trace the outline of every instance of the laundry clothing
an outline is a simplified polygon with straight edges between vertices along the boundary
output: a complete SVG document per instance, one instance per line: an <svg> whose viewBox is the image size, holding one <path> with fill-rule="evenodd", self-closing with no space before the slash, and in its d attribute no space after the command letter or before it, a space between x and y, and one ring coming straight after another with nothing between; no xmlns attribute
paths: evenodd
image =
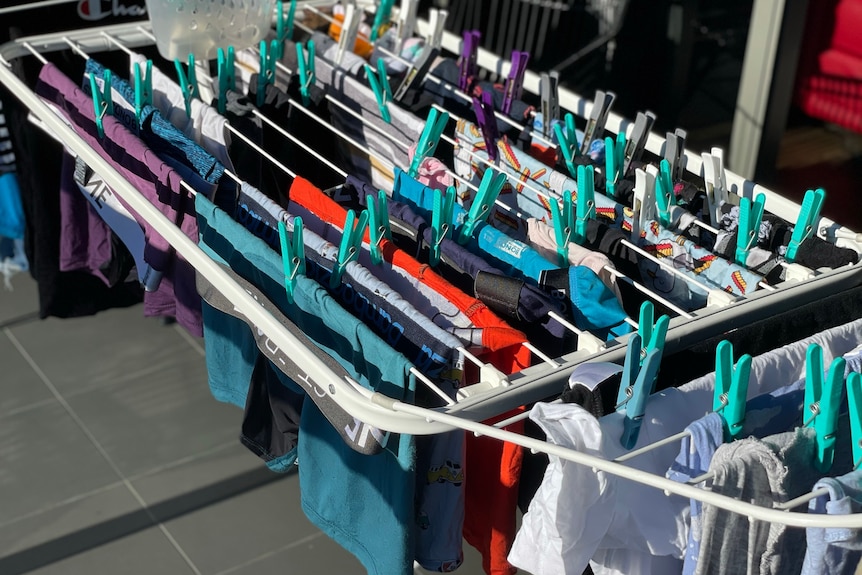
<svg viewBox="0 0 862 575"><path fill-rule="evenodd" d="M144 143L112 117L106 115L103 119L105 138L98 138L92 101L53 65L47 64L42 69L36 91L43 99L54 104L66 118L76 126L79 135L104 158L114 164L123 176L127 179L191 239L197 239L197 227L190 200L180 185L181 178L179 174L148 149ZM168 242L152 229L142 218L138 223L143 226L147 240L145 259L154 269L164 273L157 291L146 292L144 300L144 315L173 317L191 333L198 336L202 334L200 299L196 292L193 268L182 258L174 253Z"/></svg>
<svg viewBox="0 0 862 575"><path fill-rule="evenodd" d="M15 171L0 173L0 236L11 239L23 239L25 222L20 189Z"/></svg>
<svg viewBox="0 0 862 575"><path fill-rule="evenodd" d="M818 528L808 527L806 531L807 546L802 571L802 575L812 575L824 573L853 574L862 559L862 541L859 536L858 530L838 528ZM827 489L829 493L814 498L809 502L808 513L835 515L843 515L862 512L862 472L857 470L838 477L826 477L821 479L813 486L813 490Z"/></svg>

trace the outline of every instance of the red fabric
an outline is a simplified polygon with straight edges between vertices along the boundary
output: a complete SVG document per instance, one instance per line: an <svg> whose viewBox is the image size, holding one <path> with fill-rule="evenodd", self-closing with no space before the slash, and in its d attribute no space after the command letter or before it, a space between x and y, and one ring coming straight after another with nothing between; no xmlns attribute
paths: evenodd
<svg viewBox="0 0 862 575"><path fill-rule="evenodd" d="M465 469L465 509L464 538L482 553L484 571L490 575L510 575L516 572L506 559L516 533L516 515L518 487L523 456L520 446L486 438L477 438L467 434ZM478 357L506 374L518 372L530 365L531 352L522 345L527 340L523 333L510 327L480 301L455 287L428 266L417 261L385 238L381 244L383 256L387 261L403 269L454 303L477 327L482 328L485 351ZM290 200L317 214L324 221L342 229L346 216L346 210L307 180L297 176L290 190ZM523 421L506 428L519 433L523 433ZM476 374L468 369L467 376L476 381ZM370 241L366 231L365 241Z"/></svg>

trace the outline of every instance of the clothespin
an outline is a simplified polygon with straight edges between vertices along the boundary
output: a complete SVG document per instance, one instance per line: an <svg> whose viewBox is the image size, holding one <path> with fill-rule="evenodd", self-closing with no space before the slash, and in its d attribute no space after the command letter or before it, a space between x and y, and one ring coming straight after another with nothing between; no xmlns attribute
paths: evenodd
<svg viewBox="0 0 862 575"><path fill-rule="evenodd" d="M735 254L735 262L740 265L745 266L750 249L757 244L758 237L765 206L765 195L761 193L757 195L753 203L747 198L743 197L740 202L740 206L738 230L737 244Z"/></svg>
<svg viewBox="0 0 862 575"><path fill-rule="evenodd" d="M133 71L135 98L135 113L138 124L140 127L142 112L145 106L152 105L152 60L147 60L145 66L146 73L142 74L141 67L139 62L135 62L133 66Z"/></svg>
<svg viewBox="0 0 862 575"><path fill-rule="evenodd" d="M558 92L559 72L555 70L549 73L543 72L540 76L540 108L542 115L542 134L545 138L549 138L552 132L551 127L555 121L559 118L560 112Z"/></svg>
<svg viewBox="0 0 862 575"><path fill-rule="evenodd" d="M334 266L330 279L330 287L334 289L338 286L343 275L344 270L349 262L358 259L361 247L361 244L369 218L368 211L363 210L357 219L354 210L349 210L346 217L338 252L337 261Z"/></svg>
<svg viewBox="0 0 862 575"><path fill-rule="evenodd" d="M200 94L196 76L195 58L193 53L188 54L188 74L187 76L179 59L175 59L174 62L178 78L178 82L182 92L187 116L191 116L191 100L194 98L200 98Z"/></svg>
<svg viewBox="0 0 862 575"><path fill-rule="evenodd" d="M461 57L459 65L460 70L458 87L459 85L460 90L467 92L472 88L472 83L477 73L477 60L478 48L481 37L480 31L476 30L464 30L462 38L462 42Z"/></svg>
<svg viewBox="0 0 862 575"><path fill-rule="evenodd" d="M362 13L353 2L348 2L345 7L345 12L344 19L341 25L341 30L339 35L338 46L335 57L335 64L341 65L345 53L352 52L355 44Z"/></svg>
<svg viewBox="0 0 862 575"><path fill-rule="evenodd" d="M300 90L304 106L308 106L310 102L309 88L316 82L315 67L315 46L313 40L308 40L307 45L307 58L306 55L306 47L301 43L296 43L298 71L300 82Z"/></svg>
<svg viewBox="0 0 862 575"><path fill-rule="evenodd" d="M484 174L481 182L466 219L461 229L457 240L459 244L464 245L470 240L477 225L481 222L485 221L489 217L491 210L507 179L505 173L498 173L494 175L494 169L487 169Z"/></svg>
<svg viewBox="0 0 862 575"><path fill-rule="evenodd" d="M96 125L99 138L104 138L104 130L103 119L106 114L113 115L111 71L105 68L103 76L103 90L100 90L96 81L95 76L91 73L89 76L91 91L91 96L93 101Z"/></svg>
<svg viewBox="0 0 862 575"><path fill-rule="evenodd" d="M622 175L622 168L624 161L624 151L626 144L626 138L624 132L617 133L616 141L610 137L605 137L605 165L606 187L606 195L612 198L616 197L615 187Z"/></svg>
<svg viewBox="0 0 862 575"><path fill-rule="evenodd" d="M651 128L655 121L656 117L652 112L638 112L636 119L631 135L628 139L625 151L625 157L622 174L627 174L632 162L640 160L650 133Z"/></svg>
<svg viewBox="0 0 862 575"><path fill-rule="evenodd" d="M703 167L704 187L706 196L707 212L711 225L717 226L722 216L720 207L722 203L727 202L728 194L725 172L723 164L723 151L719 148L712 148L711 153L702 153Z"/></svg>
<svg viewBox="0 0 862 575"><path fill-rule="evenodd" d="M217 103L218 109L221 114L225 114L226 97L228 90L236 90L235 59L235 50L233 46L228 46L227 51L220 47L217 49L217 64L218 82L219 90Z"/></svg>
<svg viewBox="0 0 862 575"><path fill-rule="evenodd" d="M806 380L804 396L804 414L811 413L811 417L803 422L803 427L811 427L815 428L817 449L816 465L820 472L827 472L832 464L836 439L837 418L842 396L846 361L842 356L834 359L825 380L823 378L823 350L818 344L812 343L807 350L806 359Z"/></svg>
<svg viewBox="0 0 862 575"><path fill-rule="evenodd" d="M284 40L293 38L293 32L295 15L297 0L291 1L286 20L283 15L283 2L279 0L277 4L276 38L278 51L276 55L276 60L281 60L284 55Z"/></svg>
<svg viewBox="0 0 862 575"><path fill-rule="evenodd" d="M593 139L603 131L615 96L612 92L605 92L597 90L584 133L584 137L581 143L581 152L586 154Z"/></svg>
<svg viewBox="0 0 862 575"><path fill-rule="evenodd" d="M658 219L661 225L665 227L670 227L670 207L677 204L674 192L673 182L670 165L666 159L662 159L660 163L660 170L656 179L656 188L655 192L657 205Z"/></svg>
<svg viewBox="0 0 862 575"><path fill-rule="evenodd" d="M815 233L816 227L825 198L825 191L821 188L817 188L819 189L806 191L799 215L786 251L785 258L791 262L795 261L799 246L807 239Z"/></svg>
<svg viewBox="0 0 862 575"><path fill-rule="evenodd" d="M497 142L499 136L494 109L493 95L489 92L485 91L479 97L473 96L473 106L476 116L477 122L482 132L486 147L486 151L491 161L495 163L498 157Z"/></svg>
<svg viewBox="0 0 862 575"><path fill-rule="evenodd" d="M382 119L387 123L391 123L391 118L388 105L392 98L392 94L384 60L378 57L377 64L378 71L376 74L369 64L364 65L367 78L375 96Z"/></svg>
<svg viewBox="0 0 862 575"><path fill-rule="evenodd" d="M647 170L639 169L635 170L635 179L632 222L631 242L637 243L640 240L641 232L645 230L648 222L656 219L655 183L656 179L657 171L653 166L647 166Z"/></svg>
<svg viewBox="0 0 862 575"><path fill-rule="evenodd" d="M568 251L569 245L574 239L575 230L574 221L574 214L572 198L572 192L569 190L564 190L562 197L563 206L562 211L557 201L550 201L552 221L554 228L556 244L556 249L560 266L565 268L569 266Z"/></svg>
<svg viewBox="0 0 862 575"><path fill-rule="evenodd" d="M682 175L685 168L685 158L684 151L687 134L685 130L678 128L673 133L669 132L666 135L666 141L664 158L670 163L670 172L673 182L682 179Z"/></svg>
<svg viewBox="0 0 862 575"><path fill-rule="evenodd" d="M724 430L725 441L731 441L741 432L744 420L750 375L752 357L747 354L742 355L734 366L733 359L733 347L729 341L725 340L718 344L716 351L716 365L713 410L722 417Z"/></svg>
<svg viewBox="0 0 862 575"><path fill-rule="evenodd" d="M268 47L266 40L260 41L260 49L259 70L257 82L257 106L259 107L264 104L266 96L266 86L274 84L276 73L276 64L278 48L277 40L273 40Z"/></svg>
<svg viewBox="0 0 862 575"><path fill-rule="evenodd" d="M448 16L448 11L441 9L431 8L429 12L429 24L430 32L426 41L426 48L434 48L441 49L442 37L446 20Z"/></svg>
<svg viewBox="0 0 862 575"><path fill-rule="evenodd" d="M862 374L855 372L851 372L847 378L846 383L852 443L853 470L856 470L862 462Z"/></svg>
<svg viewBox="0 0 862 575"><path fill-rule="evenodd" d="M396 52L399 54L403 47L404 41L413 36L417 15L419 0L402 0L397 20L396 41Z"/></svg>
<svg viewBox="0 0 862 575"><path fill-rule="evenodd" d="M511 69L505 85L505 91L501 111L505 114L509 115L514 100L520 99L522 94L524 76L530 57L530 52L513 50L512 55Z"/></svg>
<svg viewBox="0 0 862 575"><path fill-rule="evenodd" d="M376 12L369 40L373 43L379 38L379 31L382 26L390 21L391 11L395 0L381 0Z"/></svg>
<svg viewBox="0 0 862 575"><path fill-rule="evenodd" d="M650 350L642 360L641 351L642 337L636 333L630 336L627 346L623 373L617 400L617 410L624 407L625 415L623 433L620 440L623 447L630 450L636 445L645 412L647 398L652 394L661 359L662 351L658 348Z"/></svg>
<svg viewBox="0 0 862 575"><path fill-rule="evenodd" d="M578 192L576 206L576 218L574 224L574 239L578 244L583 245L586 240L587 226L587 222L596 218L595 190L594 179L594 170L593 166L588 166L578 165L577 176Z"/></svg>
<svg viewBox="0 0 862 575"><path fill-rule="evenodd" d="M645 358L649 351L658 349L662 354L665 345L666 335L669 325L670 318L666 315L661 315L657 321L655 319L655 309L653 303L649 301L644 301L640 309L638 327L638 334L641 338L641 342L644 346L641 351L641 359Z"/></svg>
<svg viewBox="0 0 862 575"><path fill-rule="evenodd" d="M414 156L410 166L409 175L414 178L418 175L418 171L423 160L427 157L433 155L439 142L440 137L448 122L450 115L446 112L440 113L436 108L432 108L429 112L423 131L418 142Z"/></svg>
<svg viewBox="0 0 862 575"><path fill-rule="evenodd" d="M419 86L426 76L431 66L435 61L440 52L439 48L425 46L418 60L411 64L402 81L394 95L394 99L400 101L406 94L411 87Z"/></svg>
<svg viewBox="0 0 862 575"><path fill-rule="evenodd" d="M456 191L453 186L449 186L445 193L438 189L434 189L434 201L433 206L431 235L432 241L429 247L429 265L435 266L439 263L441 254L441 244L443 240L451 235Z"/></svg>
<svg viewBox="0 0 862 575"><path fill-rule="evenodd" d="M377 196L367 195L367 201L368 221L370 241L370 251L372 262L378 265L383 263L383 256L380 244L384 238L391 240L392 238L387 204L389 199L383 190L379 190Z"/></svg>
<svg viewBox="0 0 862 575"><path fill-rule="evenodd" d="M556 137L560 152L570 174L574 178L577 174L577 167L573 160L580 155L574 121L574 116L570 113L566 113L565 118L565 130L558 124L554 125L554 133Z"/></svg>
<svg viewBox="0 0 862 575"><path fill-rule="evenodd" d="M298 215L294 220L292 239L289 242L286 224L282 221L277 222L281 247L285 286L288 302L294 304L294 294L298 275L304 275L306 271L303 234L303 221Z"/></svg>

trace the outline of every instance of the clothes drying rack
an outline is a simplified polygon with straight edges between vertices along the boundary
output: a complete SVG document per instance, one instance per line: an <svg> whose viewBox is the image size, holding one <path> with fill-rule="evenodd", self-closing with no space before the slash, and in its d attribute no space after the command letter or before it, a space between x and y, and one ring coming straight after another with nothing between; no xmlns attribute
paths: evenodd
<svg viewBox="0 0 862 575"><path fill-rule="evenodd" d="M476 392L450 406L430 409L407 404L367 389L352 380L336 376L314 352L303 345L159 211L66 124L12 71L10 62L19 57L44 54L68 48L70 41L86 53L113 50L117 40L130 48L152 44L148 21L134 23L26 37L0 45L0 80L69 150L82 157L131 208L148 221L193 267L230 300L276 346L285 351L305 370L307 377L338 406L366 424L391 432L427 435L458 429L508 442L656 488L667 496L675 495L698 500L758 520L802 527L862 527L862 514L841 516L813 515L781 509L764 508L611 461L507 431L501 424L489 425L480 422L515 407L557 396L574 368L585 361L623 362L627 337L597 346L585 346L550 362L545 361L512 376L502 378L496 370L481 368ZM786 280L771 290L761 290L718 306L708 307L671 320L665 347L666 355L739 327L862 284L862 263ZM731 198L765 193L769 211L789 221L795 221L801 207L778 194L727 171L726 179ZM817 226L818 236L862 254L862 235L822 217ZM560 89L559 104L582 118L589 116L593 104L575 93ZM500 75L508 74L510 63L480 48L477 64ZM699 177L703 170L701 158L686 149L686 168L690 176ZM615 133L630 128L631 122L611 112L605 129ZM650 132L645 150L661 156L665 143L664 138ZM456 54L460 51L460 39L445 31L442 36L442 47ZM524 90L539 93L539 77L528 70L524 78ZM419 19L416 30L421 36L431 33L429 22Z"/></svg>

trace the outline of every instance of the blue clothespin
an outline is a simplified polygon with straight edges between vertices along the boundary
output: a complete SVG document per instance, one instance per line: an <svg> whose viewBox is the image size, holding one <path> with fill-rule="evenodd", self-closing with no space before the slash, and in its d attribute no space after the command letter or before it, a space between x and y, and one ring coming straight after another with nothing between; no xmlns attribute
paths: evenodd
<svg viewBox="0 0 862 575"><path fill-rule="evenodd" d="M595 190L594 179L594 170L593 166L588 166L578 165L577 175L578 191L576 205L576 218L574 224L574 239L578 244L583 245L586 240L588 221L596 218Z"/></svg>
<svg viewBox="0 0 862 575"><path fill-rule="evenodd" d="M494 174L494 170L489 168L485 172L466 219L461 229L457 240L459 244L464 245L470 240L476 227L480 222L484 222L489 217L492 208L503 187L507 180L506 174L502 173Z"/></svg>
<svg viewBox="0 0 862 575"><path fill-rule="evenodd" d="M739 225L736 250L735 251L735 262L740 265L745 266L750 249L757 244L758 237L765 206L765 195L761 193L757 195L753 203L747 198L743 197L740 202Z"/></svg>
<svg viewBox="0 0 862 575"><path fill-rule="evenodd" d="M277 47L278 51L276 55L276 60L281 60L284 55L284 40L293 38L293 33L295 14L297 1L293 0L290 4L286 20L283 15L283 2L277 1L277 14L276 35Z"/></svg>
<svg viewBox="0 0 862 575"><path fill-rule="evenodd" d="M505 85L504 97L501 108L502 112L508 115L510 112L512 104L515 100L520 99L522 94L524 76L530 57L530 52L513 50L512 55L511 69Z"/></svg>
<svg viewBox="0 0 862 575"><path fill-rule="evenodd" d="M383 255L380 245L383 238L390 239L392 238L387 205L388 201L388 197L383 190L379 190L377 196L367 195L368 224L369 228L371 258L373 263L378 265L383 262Z"/></svg>
<svg viewBox="0 0 862 575"><path fill-rule="evenodd" d="M298 73L300 81L300 91L303 101L303 105L308 106L310 102L309 88L316 82L315 67L315 46L313 40L308 40L307 45L307 58L306 55L306 47L301 43L296 43L298 69Z"/></svg>
<svg viewBox="0 0 862 575"><path fill-rule="evenodd" d="M338 259L334 266L330 279L330 287L334 289L339 286L344 270L349 262L358 259L365 230L368 224L368 211L363 210L357 219L354 210L349 210L347 214L338 253Z"/></svg>
<svg viewBox="0 0 862 575"><path fill-rule="evenodd" d="M490 92L486 91L479 97L473 96L473 107L476 115L477 123L481 130L486 147L486 151L491 161L496 162L498 157L497 142L499 136L494 109L493 95Z"/></svg>
<svg viewBox="0 0 862 575"><path fill-rule="evenodd" d="M786 259L791 262L795 261L798 249L803 242L814 234L816 227L825 198L825 192L821 187L816 190L808 190L805 195L799 216L793 231L791 237L785 256Z"/></svg>
<svg viewBox="0 0 862 575"><path fill-rule="evenodd" d="M813 415L803 422L803 427L811 427L815 428L817 449L816 464L818 470L825 473L831 468L834 454L838 413L842 397L846 360L841 357L834 359L825 380L823 378L823 351L819 345L812 343L807 350L806 361L806 380L804 396L804 415L809 412Z"/></svg>
<svg viewBox="0 0 862 575"><path fill-rule="evenodd" d="M853 372L848 375L846 382L852 443L853 470L856 470L862 462L862 374L857 372Z"/></svg>
<svg viewBox="0 0 862 575"><path fill-rule="evenodd" d="M386 71L386 66L383 58L378 58L377 63L378 72L376 74L369 64L364 65L367 78L375 96L382 119L387 123L391 123L391 118L388 106L393 97L388 77Z"/></svg>
<svg viewBox="0 0 862 575"><path fill-rule="evenodd" d="M263 39L260 43L260 49L259 70L257 82L257 106L259 107L264 104L266 96L266 86L274 84L276 73L276 65L278 49L278 42L274 39L269 46Z"/></svg>
<svg viewBox="0 0 862 575"><path fill-rule="evenodd" d="M427 157L433 155L439 142L440 137L448 122L450 115L446 112L440 113L436 108L432 108L429 112L424 128L417 145L416 150L409 169L409 175L414 178L417 176L419 168L423 160Z"/></svg>
<svg viewBox="0 0 862 575"><path fill-rule="evenodd" d="M303 234L303 221L298 215L294 220L292 240L288 241L288 233L284 221L278 221L278 228L281 247L285 287L289 304L294 304L294 294L298 275L304 275L306 271Z"/></svg>
<svg viewBox="0 0 862 575"><path fill-rule="evenodd" d="M741 432L744 420L750 375L752 357L746 353L733 365L733 347L729 341L725 340L718 344L716 351L716 365L713 410L721 415L723 422L725 441L731 441Z"/></svg>
<svg viewBox="0 0 862 575"><path fill-rule="evenodd" d="M610 137L605 137L605 165L606 187L606 195L612 198L616 197L615 187L621 176L624 162L624 153L626 142L626 138L624 132L619 132L615 141Z"/></svg>
<svg viewBox="0 0 862 575"><path fill-rule="evenodd" d="M139 62L135 62L133 66L133 73L135 97L135 114L139 126L141 125L142 113L145 106L152 105L152 60L147 60L145 66L145 73L142 74L141 67Z"/></svg>
<svg viewBox="0 0 862 575"><path fill-rule="evenodd" d="M624 448L631 449L636 445L645 412L647 398L652 394L661 360L662 349L653 349L646 354L641 364L641 336L636 333L630 336L627 346L622 378L617 399L617 409L624 407L625 414L623 434L621 438L621 443Z"/></svg>
<svg viewBox="0 0 862 575"><path fill-rule="evenodd" d="M369 39L373 43L379 38L379 31L382 26L390 21L391 11L395 0L381 0L376 13L370 37Z"/></svg>
<svg viewBox="0 0 862 575"><path fill-rule="evenodd" d="M432 241L429 247L429 265L435 266L439 263L441 255L441 244L444 239L450 236L452 229L454 207L456 192L454 186L449 186L445 193L438 189L434 189L434 199L432 217L431 237Z"/></svg>
<svg viewBox="0 0 862 575"><path fill-rule="evenodd" d="M577 167L574 162L575 158L580 155L580 151L575 128L574 116L570 113L565 114L565 132L559 124L554 125L554 132L562 155L570 175L574 178L577 176Z"/></svg>
<svg viewBox="0 0 862 575"><path fill-rule="evenodd" d="M223 48L219 47L217 51L217 69L219 90L217 103L218 109L221 114L225 114L226 96L228 90L236 90L235 59L235 50L233 46L229 46L226 52Z"/></svg>
<svg viewBox="0 0 862 575"><path fill-rule="evenodd" d="M568 254L569 245L574 239L575 230L572 194L571 190L565 190L562 196L563 208L559 208L559 202L553 200L550 202L552 221L554 228L556 247L560 267L568 267L569 263Z"/></svg>
<svg viewBox="0 0 862 575"><path fill-rule="evenodd" d="M179 84L182 92L187 116L191 116L191 102L193 98L200 98L200 94L196 76L195 58L193 53L188 54L188 74L184 71L183 66L179 59L175 59L174 62Z"/></svg>
<svg viewBox="0 0 862 575"><path fill-rule="evenodd" d="M464 30L462 38L462 44L461 57L459 65L459 89L467 93L472 88L472 84L477 73L477 60L478 48L481 37L480 31L476 30Z"/></svg>
<svg viewBox="0 0 862 575"><path fill-rule="evenodd" d="M658 350L663 353L668 328L670 319L668 315L662 315L656 322L654 306L651 301L644 301L641 306L639 314L638 333L645 346L641 351L641 357L645 358L648 353L653 350Z"/></svg>
<svg viewBox="0 0 862 575"><path fill-rule="evenodd" d="M670 210L671 206L676 205L676 201L671 173L670 164L666 159L662 159L660 163L660 170L656 180L656 199L658 211L658 217L660 224L666 228L670 228Z"/></svg>
<svg viewBox="0 0 862 575"><path fill-rule="evenodd" d="M96 81L95 76L91 73L89 77L92 98L94 107L95 119L98 134L100 138L104 138L104 130L103 119L106 114L113 115L111 71L105 68L103 76L104 91L100 90Z"/></svg>

